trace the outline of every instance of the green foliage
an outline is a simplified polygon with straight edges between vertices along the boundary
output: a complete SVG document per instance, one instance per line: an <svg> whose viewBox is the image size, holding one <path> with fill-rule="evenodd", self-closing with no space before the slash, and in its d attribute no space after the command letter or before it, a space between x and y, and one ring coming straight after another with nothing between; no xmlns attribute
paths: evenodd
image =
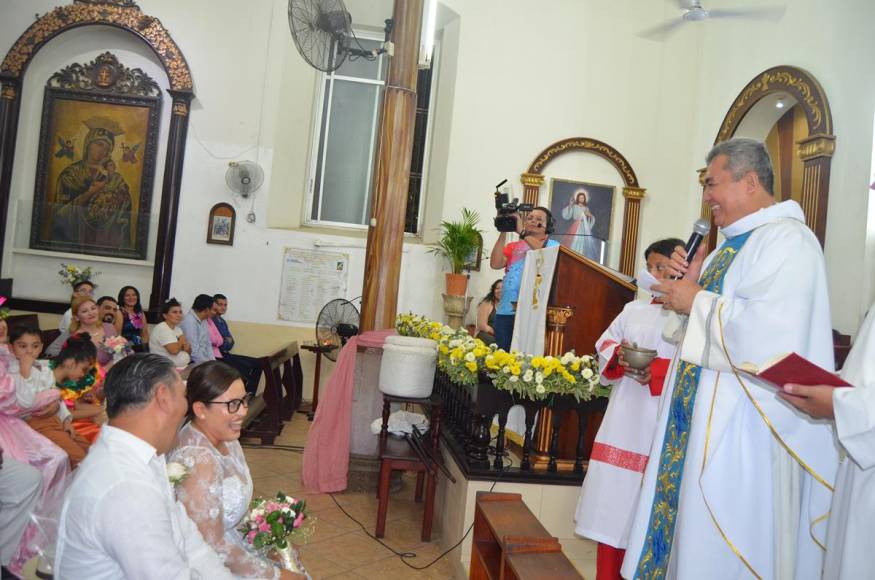
<svg viewBox="0 0 875 580"><path fill-rule="evenodd" d="M462 221L443 221L440 226L441 236L436 246L430 250L433 254L446 258L450 264L453 274L462 274L467 259L474 254L482 242L481 231L477 227L480 218L478 213L462 207Z"/></svg>

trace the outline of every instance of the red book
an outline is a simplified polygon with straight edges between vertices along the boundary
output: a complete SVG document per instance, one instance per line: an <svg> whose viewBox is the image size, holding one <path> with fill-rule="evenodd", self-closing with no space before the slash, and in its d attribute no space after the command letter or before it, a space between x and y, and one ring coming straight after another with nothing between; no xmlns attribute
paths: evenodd
<svg viewBox="0 0 875 580"><path fill-rule="evenodd" d="M741 369L780 388L789 383L804 385L824 385L836 387L848 387L852 386L834 373L828 371L795 353L784 355L760 369L748 362L741 365Z"/></svg>

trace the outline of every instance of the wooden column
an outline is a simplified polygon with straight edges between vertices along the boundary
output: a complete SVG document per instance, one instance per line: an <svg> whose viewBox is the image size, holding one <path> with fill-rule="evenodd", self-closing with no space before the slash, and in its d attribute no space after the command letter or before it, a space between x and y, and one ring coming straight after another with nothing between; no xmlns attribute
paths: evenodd
<svg viewBox="0 0 875 580"><path fill-rule="evenodd" d="M19 112L20 106L20 86L18 82L6 79L0 79L0 130L0 231L5 232L11 198L11 181L16 144ZM2 265L2 259L4 252L4 236L0 236L0 265Z"/></svg>
<svg viewBox="0 0 875 580"><path fill-rule="evenodd" d="M830 173L831 158L835 150L835 136L831 135L820 134L811 136L798 142L799 157L803 162L803 172L802 193L800 204L806 217L806 223L820 240L822 245L825 235Z"/></svg>
<svg viewBox="0 0 875 580"><path fill-rule="evenodd" d="M395 0L393 18L393 37L395 56L391 58L383 100L377 157L375 163L371 220L368 232L362 301L361 331L394 327L397 305L400 271L416 109L416 91L419 38L422 12L422 0Z"/></svg>
<svg viewBox="0 0 875 580"><path fill-rule="evenodd" d="M534 205L539 205L540 188L543 184L545 180L543 175L536 173L523 173L521 176L521 181L524 187L523 202Z"/></svg>
<svg viewBox="0 0 875 580"><path fill-rule="evenodd" d="M185 91L169 90L172 100L171 119L169 128L158 231L166 234L158 236L154 261L152 289L149 302L149 310L157 321L157 312L163 302L167 300L170 294L170 287L174 254L180 193L190 108L193 93Z"/></svg>
<svg viewBox="0 0 875 580"><path fill-rule="evenodd" d="M635 265L637 254L638 233L640 210L640 205L645 193L645 189L637 187L628 186L623 188L623 195L625 199L624 224L619 270L629 276L635 275Z"/></svg>

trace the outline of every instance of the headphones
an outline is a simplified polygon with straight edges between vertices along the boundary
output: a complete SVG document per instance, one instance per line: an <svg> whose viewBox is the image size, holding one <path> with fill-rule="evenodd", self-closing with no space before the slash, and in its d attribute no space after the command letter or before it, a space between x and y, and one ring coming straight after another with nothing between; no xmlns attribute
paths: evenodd
<svg viewBox="0 0 875 580"><path fill-rule="evenodd" d="M553 217L552 213L548 208L541 206L536 206L530 211L538 210L542 211L546 215L547 219L545 227L545 233L548 235L553 234L555 230L555 221Z"/></svg>

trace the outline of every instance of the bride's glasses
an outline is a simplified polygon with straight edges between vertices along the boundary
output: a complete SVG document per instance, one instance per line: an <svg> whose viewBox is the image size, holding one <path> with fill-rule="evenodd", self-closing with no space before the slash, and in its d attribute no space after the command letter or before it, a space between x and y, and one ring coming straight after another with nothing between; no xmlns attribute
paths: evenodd
<svg viewBox="0 0 875 580"><path fill-rule="evenodd" d="M205 404L223 404L227 406L229 414L234 414L239 410L241 406L248 409L249 406L254 397L252 394L246 394L243 398L226 401L213 401L205 402Z"/></svg>

